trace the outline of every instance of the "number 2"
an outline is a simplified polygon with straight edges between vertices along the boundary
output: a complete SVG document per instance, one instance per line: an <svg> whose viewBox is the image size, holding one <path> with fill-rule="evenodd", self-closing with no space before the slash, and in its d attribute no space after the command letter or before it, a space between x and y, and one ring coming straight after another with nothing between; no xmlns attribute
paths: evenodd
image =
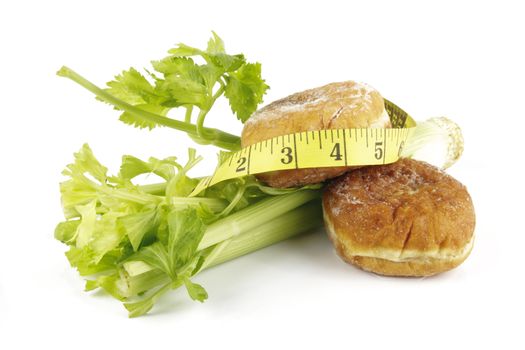
<svg viewBox="0 0 525 350"><path fill-rule="evenodd" d="M237 162L238 165L236 169L236 172L241 172L246 170L246 166L245 166L247 159L246 157L240 157Z"/></svg>

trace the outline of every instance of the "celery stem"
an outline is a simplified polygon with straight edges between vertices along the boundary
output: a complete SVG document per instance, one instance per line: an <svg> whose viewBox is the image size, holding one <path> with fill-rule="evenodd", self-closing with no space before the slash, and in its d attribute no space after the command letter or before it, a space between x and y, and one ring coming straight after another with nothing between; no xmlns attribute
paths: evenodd
<svg viewBox="0 0 525 350"><path fill-rule="evenodd" d="M158 183L138 186L139 190L144 191L142 192L148 193L154 195L164 195L167 183L165 182L163 183Z"/></svg>
<svg viewBox="0 0 525 350"><path fill-rule="evenodd" d="M205 262L202 269L206 269L247 254L313 229L321 227L323 223L321 205L320 200L313 200L308 203L287 212L275 218L225 241L219 243L216 247L223 249L218 251L216 255L212 253ZM170 281L169 277L164 273L158 269L144 270L141 266L140 273L127 276L126 288L120 291L126 297L131 297L143 292L164 284ZM137 262L128 262L130 265Z"/></svg>
<svg viewBox="0 0 525 350"><path fill-rule="evenodd" d="M254 228L248 232L232 238L224 248L214 259L205 262L204 268L209 268L247 254L315 228L321 227L323 222L321 205L319 200L315 200L276 218L264 224Z"/></svg>
<svg viewBox="0 0 525 350"><path fill-rule="evenodd" d="M320 190L303 190L289 194L277 196L262 200L209 225L203 238L199 245L199 251L244 232L248 232L254 228L271 221L287 212L320 196Z"/></svg>
<svg viewBox="0 0 525 350"><path fill-rule="evenodd" d="M95 85L74 71L64 66L57 73L57 75L68 78L82 86L94 94L101 99L128 113L147 119L158 124L185 132L193 136L198 136L197 127L193 124L169 118L143 110L127 103L113 96ZM202 128L207 138L211 138L206 141L219 147L231 150L236 150L240 149L240 137L216 129L210 128Z"/></svg>

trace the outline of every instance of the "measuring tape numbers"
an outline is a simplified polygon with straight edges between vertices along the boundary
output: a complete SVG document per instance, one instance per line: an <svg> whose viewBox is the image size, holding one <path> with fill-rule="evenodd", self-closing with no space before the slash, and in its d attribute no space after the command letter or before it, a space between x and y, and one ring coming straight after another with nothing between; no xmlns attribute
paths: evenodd
<svg viewBox="0 0 525 350"><path fill-rule="evenodd" d="M251 175L274 171L311 168L374 165L387 164L395 162L400 158L401 150L411 135L415 124L408 114L390 101L385 100L385 108L390 117L393 128L364 128L330 129L305 131L274 137L251 145L231 154L231 156L219 164L213 175L202 179L190 196L194 196L206 188L222 181L247 175Z"/></svg>

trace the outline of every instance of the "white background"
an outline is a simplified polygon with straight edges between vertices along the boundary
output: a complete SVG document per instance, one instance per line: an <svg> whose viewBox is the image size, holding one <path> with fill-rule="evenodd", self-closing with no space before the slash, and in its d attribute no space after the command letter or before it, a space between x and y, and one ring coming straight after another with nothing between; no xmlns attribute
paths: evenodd
<svg viewBox="0 0 525 350"><path fill-rule="evenodd" d="M439 349L444 348L524 348L523 331L525 310L523 277L525 234L521 164L524 150L524 10L515 2L426 2L330 1L269 3L216 1L201 2L155 1L3 1L0 6L0 155L1 178L0 265L0 349L15 349L33 345L57 349L138 348L351 348ZM462 125L466 143L465 154L449 172L468 186L477 212L476 245L469 259L457 269L435 277L423 279L384 278L363 272L339 261L322 231L277 245L200 274L196 279L206 287L211 298L203 304L191 302L183 292L170 293L147 317L130 320L120 303L103 295L83 293L83 283L64 256L65 247L53 239L54 225L62 219L58 188L61 171L84 142L89 142L99 159L116 172L122 153L142 157L175 155L184 157L191 140L176 131L161 129L150 132L133 129L117 121L117 113L74 84L53 74L64 63L100 85L129 66L146 67L150 59L159 59L178 41L204 47L212 29L222 36L231 53L244 52L249 60L263 62L263 74L271 88L264 101L268 102L294 92L331 82L351 79L367 82L419 119L445 115ZM239 134L241 127L223 102L208 117L209 123ZM214 167L215 149L202 147L198 150L208 158L195 174L205 174Z"/></svg>

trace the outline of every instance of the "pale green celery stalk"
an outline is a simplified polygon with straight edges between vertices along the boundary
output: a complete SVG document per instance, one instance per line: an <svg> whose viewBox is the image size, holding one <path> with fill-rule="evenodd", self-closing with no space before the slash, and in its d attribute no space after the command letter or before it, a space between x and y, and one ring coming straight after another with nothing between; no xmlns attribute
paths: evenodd
<svg viewBox="0 0 525 350"><path fill-rule="evenodd" d="M147 193L155 195L164 195L167 184L168 183L164 182L162 183L158 183L138 186L139 189L144 192Z"/></svg>
<svg viewBox="0 0 525 350"><path fill-rule="evenodd" d="M323 226L322 210L320 200L314 200L297 208L266 223L254 228L250 231L234 237L228 241L224 248L215 258L205 262L204 268L209 268L247 254L276 243L287 239L299 234Z"/></svg>
<svg viewBox="0 0 525 350"><path fill-rule="evenodd" d="M68 78L75 82L94 94L102 100L118 108L131 114L148 120L157 124L185 132L195 137L199 138L197 127L193 124L173 119L143 110L127 103L113 96L95 85L74 71L67 67L63 66L56 75ZM240 139L239 137L214 128L210 128L202 127L207 142L221 148L233 151L240 149Z"/></svg>
<svg viewBox="0 0 525 350"><path fill-rule="evenodd" d="M198 204L202 204L206 205L209 209L216 213L224 210L228 205L227 201L220 199L216 198L196 197L170 197L169 199L172 205L178 208L184 208L188 206L193 206ZM167 183L156 183L158 184L153 184L138 186L141 191L146 193L150 195L159 196L164 196L166 188Z"/></svg>
<svg viewBox="0 0 525 350"><path fill-rule="evenodd" d="M223 246L216 255L209 255L202 268L206 269L266 247L300 234L322 226L323 222L321 203L317 199L302 205L275 218L234 237L218 244ZM143 262L131 261L124 264L125 275L119 282L119 289L123 296L130 297L170 282L169 276L157 269L153 269Z"/></svg>
<svg viewBox="0 0 525 350"><path fill-rule="evenodd" d="M159 269L152 269L149 265L145 265L150 269L145 271L139 266L138 270L143 272L134 271L142 262L132 261L125 264L125 270L122 272L121 277L117 282L117 287L121 296L127 298L133 297L138 295L141 293L151 289L171 282L170 277Z"/></svg>
<svg viewBox="0 0 525 350"><path fill-rule="evenodd" d="M216 198L196 197L170 197L169 200L174 207L179 208L185 208L189 206L194 206L200 204L206 205L209 209L215 213L222 212L228 205L227 201L220 199Z"/></svg>
<svg viewBox="0 0 525 350"><path fill-rule="evenodd" d="M203 238L200 243L198 249L201 250L233 237L244 232L248 232L252 229L271 221L287 212L296 208L320 196L320 190L302 190L289 194L276 196L262 200L211 224L207 228Z"/></svg>
<svg viewBox="0 0 525 350"><path fill-rule="evenodd" d="M145 193L141 194L142 193L134 193L126 190L105 186L100 186L99 191L106 194L116 198L137 203L142 204L147 204L153 202L160 202L162 199L162 197L149 194Z"/></svg>
<svg viewBox="0 0 525 350"><path fill-rule="evenodd" d="M207 227L204 236L199 245L198 250L203 250L218 243L244 233L249 233L253 229L261 225L264 225L292 210L296 209L302 205L320 197L322 190L300 190L289 194L281 195L264 199L222 219L215 222ZM132 261L124 263L124 267L128 274L133 275L142 273L148 270L148 265L141 262Z"/></svg>
<svg viewBox="0 0 525 350"><path fill-rule="evenodd" d="M463 149L463 138L460 127L456 123L449 119L444 117L439 117L426 120L417 124L406 143L401 152L401 157L413 157L417 159L424 160L442 168L448 168L458 160L462 153Z"/></svg>

